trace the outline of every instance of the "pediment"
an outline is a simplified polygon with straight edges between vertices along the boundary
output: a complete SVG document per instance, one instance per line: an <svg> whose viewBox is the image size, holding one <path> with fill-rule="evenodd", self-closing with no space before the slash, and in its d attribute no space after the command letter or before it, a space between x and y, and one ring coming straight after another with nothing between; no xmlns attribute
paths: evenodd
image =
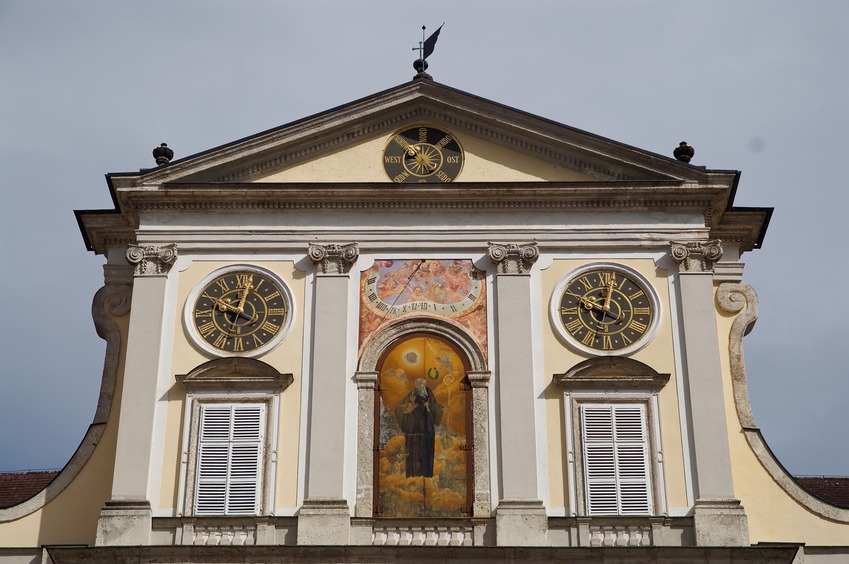
<svg viewBox="0 0 849 564"><path fill-rule="evenodd" d="M174 161L165 166L144 172L140 179L142 184L222 182L388 182L381 160L381 152L393 133L402 128L424 123L449 130L460 140L467 155L463 171L456 182L593 181L701 180L701 170L670 158L637 149L426 80L417 80L377 94L211 150Z"/></svg>

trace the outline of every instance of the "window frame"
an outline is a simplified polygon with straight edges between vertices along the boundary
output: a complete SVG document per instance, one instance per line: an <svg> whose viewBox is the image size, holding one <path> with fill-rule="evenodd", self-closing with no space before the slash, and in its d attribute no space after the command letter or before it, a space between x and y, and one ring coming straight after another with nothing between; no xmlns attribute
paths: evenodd
<svg viewBox="0 0 849 564"><path fill-rule="evenodd" d="M279 443L280 407L280 396L294 380L291 373L280 373L269 365L255 359L230 357L211 361L201 365L185 375L177 375L176 380L187 392L184 405L182 443L177 500L177 516L220 517L251 517L273 515L275 508L277 461L277 447ZM252 513L211 514L195 512L195 499L198 487L197 477L199 461L201 411L203 407L221 405L261 405L264 412L261 423L262 439L257 489L257 511Z"/></svg>
<svg viewBox="0 0 849 564"><path fill-rule="evenodd" d="M554 375L554 380L563 388L564 408L564 431L567 454L568 511L571 516L604 518L613 517L647 517L667 514L661 431L659 417L659 391L668 383L670 375L659 373L643 363L623 357L603 357L583 361L565 373ZM644 417L649 499L650 513L624 513L592 515L588 507L587 480L584 461L585 453L581 416L582 407L595 405L642 405Z"/></svg>

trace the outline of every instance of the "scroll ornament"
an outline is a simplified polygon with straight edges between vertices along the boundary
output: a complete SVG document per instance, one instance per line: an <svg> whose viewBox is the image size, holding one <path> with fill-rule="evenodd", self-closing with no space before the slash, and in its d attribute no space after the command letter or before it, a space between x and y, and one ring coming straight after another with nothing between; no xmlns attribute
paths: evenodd
<svg viewBox="0 0 849 564"><path fill-rule="evenodd" d="M147 246L129 245L125 255L128 262L134 265L134 273L136 276L166 274L177 257L177 244L168 244L161 246Z"/></svg>
<svg viewBox="0 0 849 564"><path fill-rule="evenodd" d="M499 274L527 274L532 266L539 257L539 250L536 242L522 244L512 243L503 244L490 242L488 253L490 260L495 263Z"/></svg>
<svg viewBox="0 0 849 564"><path fill-rule="evenodd" d="M346 245L332 244L325 245L315 244L310 244L309 249L309 257L316 265L320 274L347 274L354 262L358 259L359 251L357 243L351 243Z"/></svg>

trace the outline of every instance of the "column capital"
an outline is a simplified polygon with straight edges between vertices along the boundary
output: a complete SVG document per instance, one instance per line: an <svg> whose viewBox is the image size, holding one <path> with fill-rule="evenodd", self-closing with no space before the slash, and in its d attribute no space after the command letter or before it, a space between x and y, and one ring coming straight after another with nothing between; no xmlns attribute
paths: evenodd
<svg viewBox="0 0 849 564"><path fill-rule="evenodd" d="M498 274L516 275L517 274L527 274L532 266L539 257L539 250L536 242L522 243L499 243L489 242L488 255L491 261L496 264Z"/></svg>
<svg viewBox="0 0 849 564"><path fill-rule="evenodd" d="M716 239L714 240L702 241L670 242L670 253L672 257L679 265L679 273L690 272L711 272L715 263L721 258L723 252L720 240Z"/></svg>
<svg viewBox="0 0 849 564"><path fill-rule="evenodd" d="M467 371L466 375L469 381L472 388L488 388L489 383L490 379L491 373L490 371Z"/></svg>
<svg viewBox="0 0 849 564"><path fill-rule="evenodd" d="M134 276L140 276L166 274L170 269L177 257L178 253L176 243L159 246L153 245L146 246L134 245L129 245L125 254L126 259L130 264L134 265Z"/></svg>
<svg viewBox="0 0 849 564"><path fill-rule="evenodd" d="M376 385L378 377L378 372L367 372L357 371L354 375L354 380L356 384L358 389L374 389Z"/></svg>
<svg viewBox="0 0 849 564"><path fill-rule="evenodd" d="M319 274L347 274L353 264L359 258L359 251L357 243L351 243L343 245L337 244L329 244L325 245L310 243L309 248L309 257L316 266Z"/></svg>

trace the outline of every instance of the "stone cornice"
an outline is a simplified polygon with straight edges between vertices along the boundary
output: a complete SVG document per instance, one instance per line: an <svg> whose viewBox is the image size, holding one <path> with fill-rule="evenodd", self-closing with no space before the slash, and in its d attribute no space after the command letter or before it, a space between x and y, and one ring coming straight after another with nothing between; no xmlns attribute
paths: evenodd
<svg viewBox="0 0 849 564"><path fill-rule="evenodd" d="M218 182L241 181L259 178L281 168L321 156L344 146L389 133L400 126L417 121L433 122L450 128L457 133L466 133L546 161L572 169L601 180L642 180L654 178L705 180L706 170L683 164L673 159L644 151L439 84L416 81L374 95L258 134L139 174L146 184L157 184L177 179Z"/></svg>

